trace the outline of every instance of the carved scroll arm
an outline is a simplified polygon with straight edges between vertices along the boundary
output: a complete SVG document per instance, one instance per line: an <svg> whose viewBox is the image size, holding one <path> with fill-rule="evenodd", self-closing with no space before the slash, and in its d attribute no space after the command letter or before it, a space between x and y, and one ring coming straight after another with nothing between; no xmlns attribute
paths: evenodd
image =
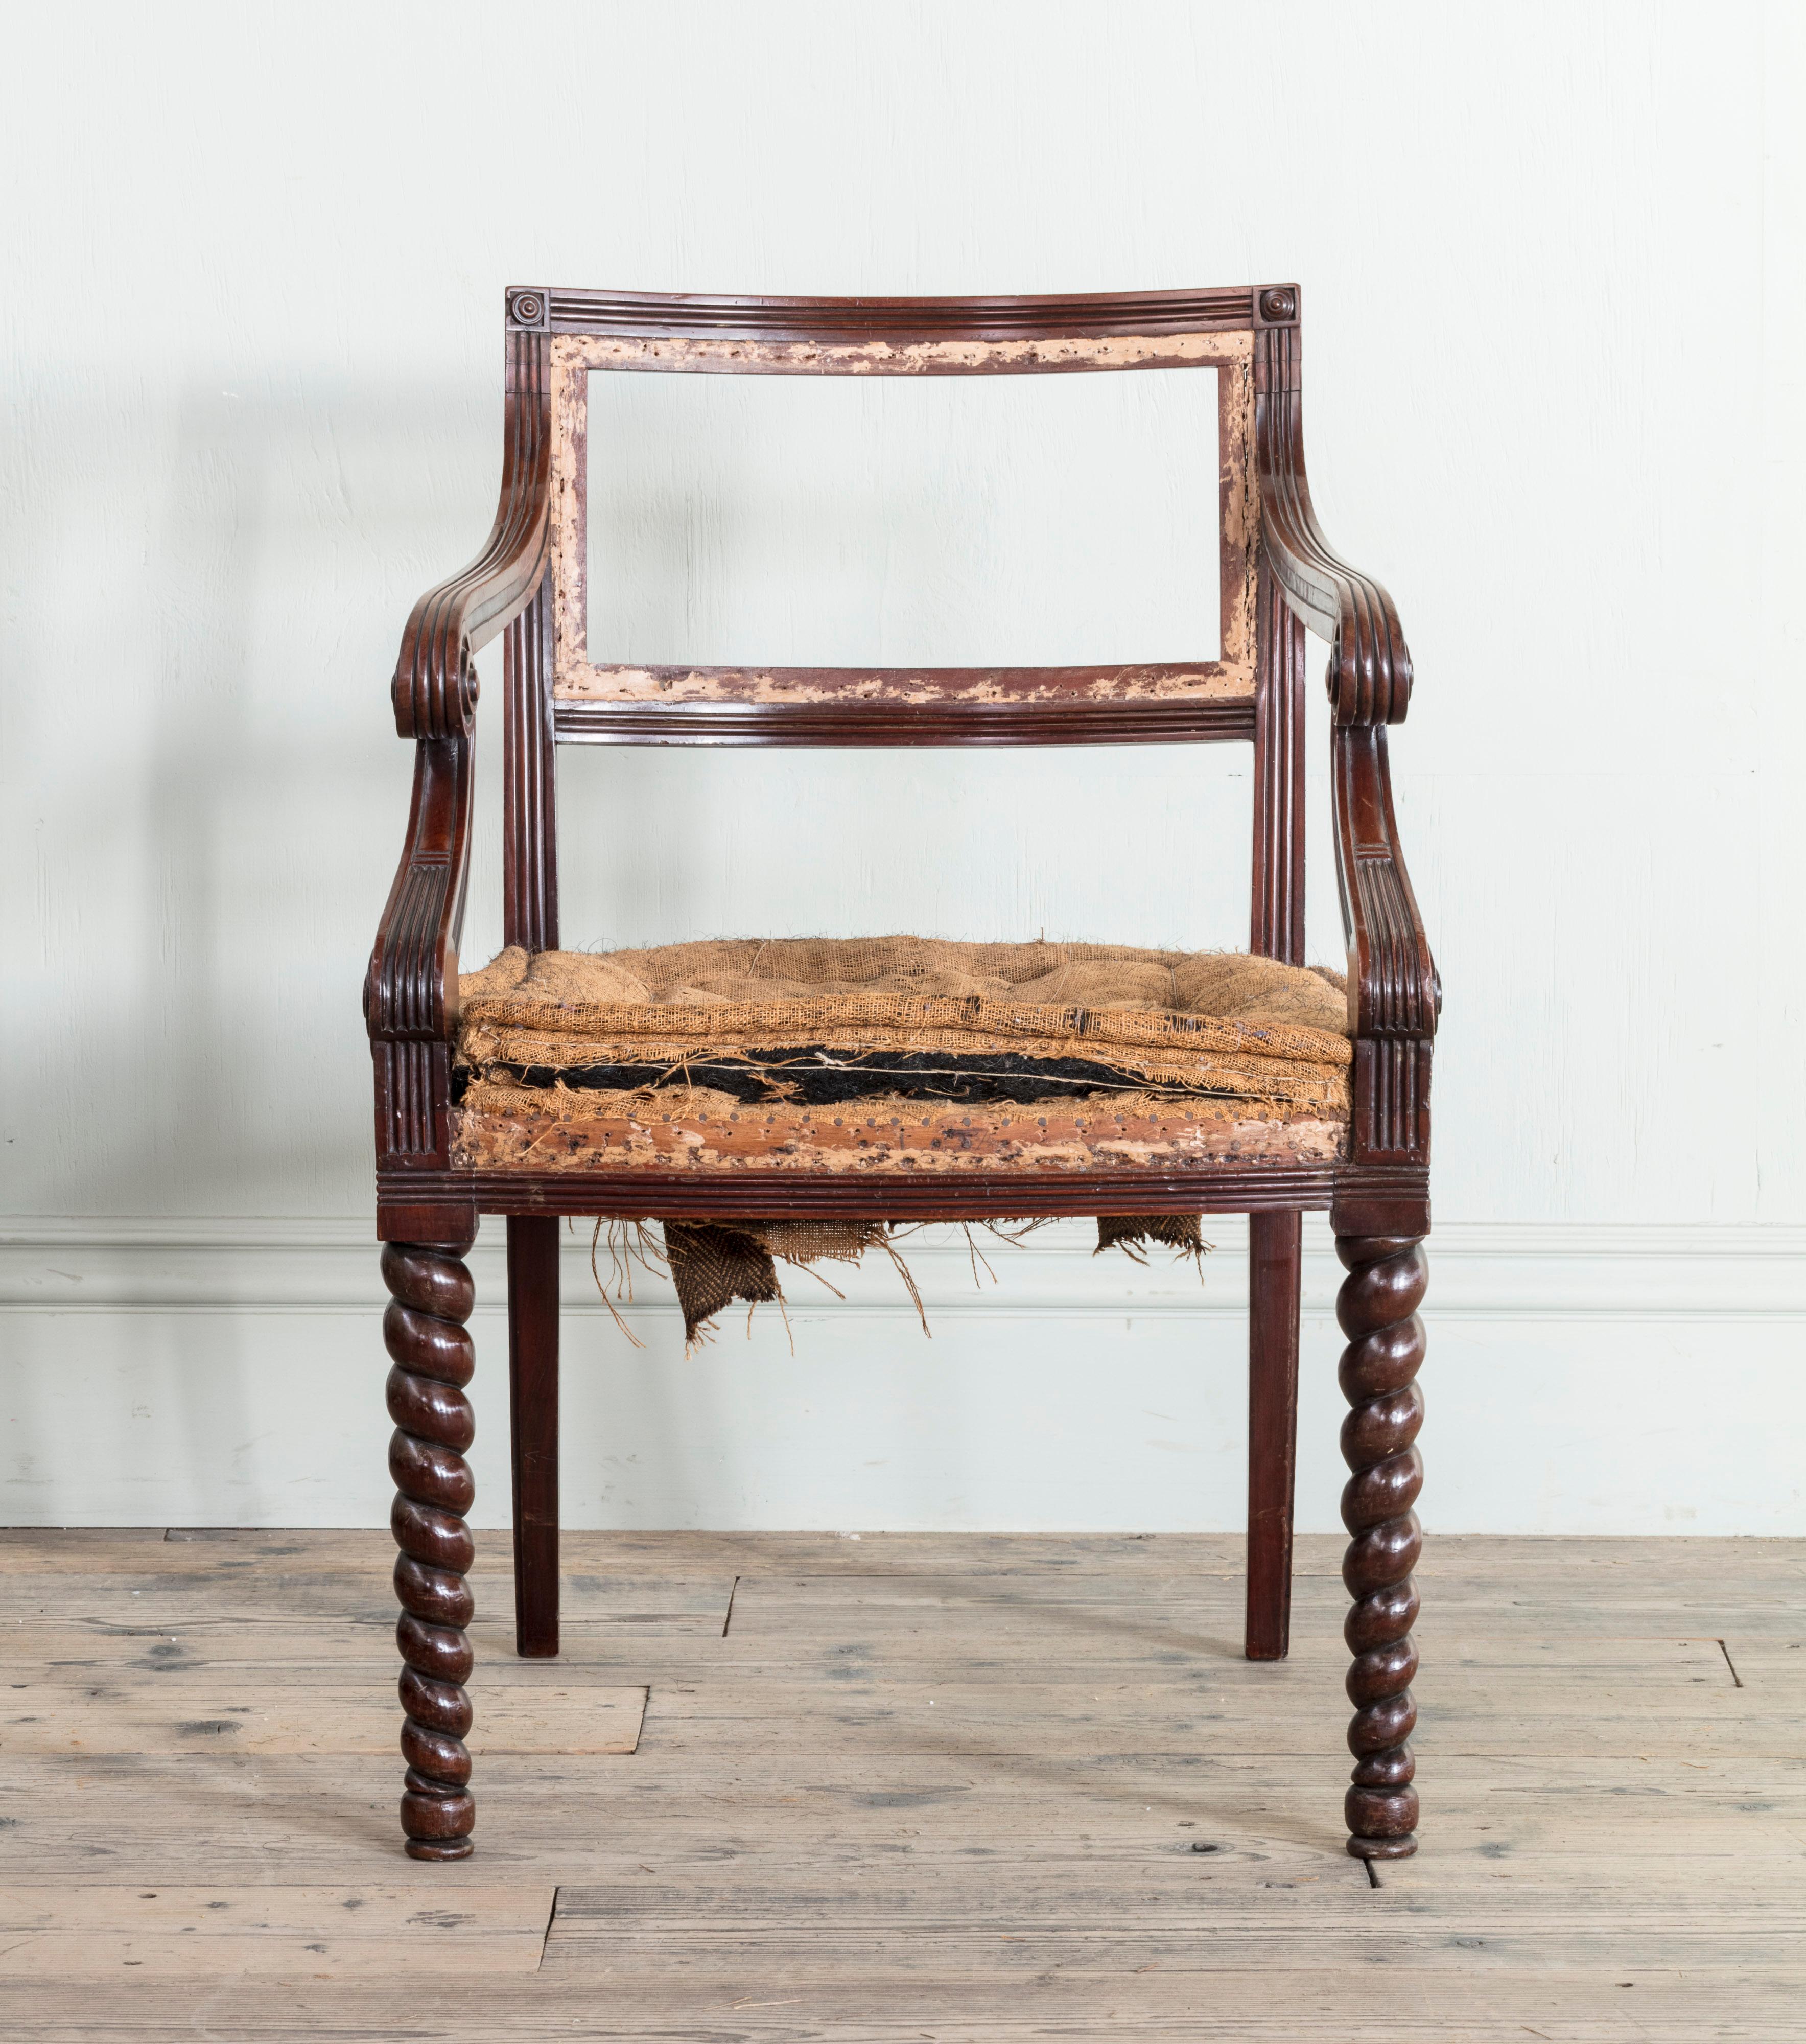
<svg viewBox="0 0 1806 2044"><path fill-rule="evenodd" d="M1348 954L1351 1032L1355 1041L1355 1155L1401 1158L1426 1155L1428 1139L1428 1058L1441 1004L1440 983L1405 863L1393 802L1385 726L1404 720L1413 681L1410 655L1392 599L1378 580L1354 568L1330 547L1315 516L1306 478L1302 440L1297 295L1289 286L1263 293L1255 348L1256 456L1265 555L1285 602L1307 627L1331 643L1328 682L1333 719L1333 790L1339 874Z"/></svg>
<svg viewBox="0 0 1806 2044"><path fill-rule="evenodd" d="M1426 1041L1435 1035L1441 1005L1440 983L1400 845L1392 795L1386 730L1381 725L1339 728L1332 735L1333 795L1341 902L1348 949L1351 1032L1356 1039L1405 1039Z"/></svg>
<svg viewBox="0 0 1806 2044"><path fill-rule="evenodd" d="M1329 688L1339 726L1399 723L1406 713L1413 680L1410 656L1394 602L1379 581L1350 565L1329 545L1316 517L1306 476L1302 440L1298 328L1279 325L1260 331L1256 352L1256 459L1265 552L1289 608L1332 647Z"/></svg>
<svg viewBox="0 0 1806 2044"><path fill-rule="evenodd" d="M508 402L504 477L496 520L485 548L462 572L428 591L414 606L404 634L391 690L398 732L405 738L434 740L469 732L478 690L470 656L505 627L535 592L546 567L549 546L550 436L537 394L511 391Z"/></svg>
<svg viewBox="0 0 1806 2044"><path fill-rule="evenodd" d="M1352 1154L1355 1161L1427 1163L1429 1147L1429 1080L1432 1043L1441 1006L1441 986L1398 838L1384 725L1340 726L1332 733L1332 784L1339 882L1348 951L1350 1032L1354 1041Z"/></svg>
<svg viewBox="0 0 1806 2044"><path fill-rule="evenodd" d="M458 952L467 885L473 770L470 740L462 736L418 743L406 843L377 933L366 986L365 1013L372 1042L449 1042L457 1027Z"/></svg>
<svg viewBox="0 0 1806 2044"><path fill-rule="evenodd" d="M550 532L550 434L543 335L512 331L508 335L503 473L498 509L486 546L463 571L428 591L415 605L404 633L391 690L398 732L416 741L416 770L406 843L375 941L366 986L365 1010L373 1042L448 1042L457 1025L457 955L467 878L472 771L470 754L478 685L471 659L531 601L546 570Z"/></svg>

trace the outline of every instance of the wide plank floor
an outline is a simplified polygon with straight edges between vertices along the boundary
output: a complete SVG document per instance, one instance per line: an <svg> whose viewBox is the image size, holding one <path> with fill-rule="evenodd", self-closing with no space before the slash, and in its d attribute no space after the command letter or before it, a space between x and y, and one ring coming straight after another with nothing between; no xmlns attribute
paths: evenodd
<svg viewBox="0 0 1806 2044"><path fill-rule="evenodd" d="M513 1656L506 1539L483 1535L476 1585L477 1855L459 1866L420 1867L401 1855L387 1534L0 1531L0 2034L10 2039L659 2039L687 2044L981 2044L987 2039L1639 2040L1806 2039L1806 1541L1442 1539L1421 1572L1422 1853L1374 1874L1344 1854L1340 1543L1301 1543L1291 1660L1258 1666L1240 1658L1240 1543L1215 1535L567 1535L564 1655L554 1663Z"/></svg>

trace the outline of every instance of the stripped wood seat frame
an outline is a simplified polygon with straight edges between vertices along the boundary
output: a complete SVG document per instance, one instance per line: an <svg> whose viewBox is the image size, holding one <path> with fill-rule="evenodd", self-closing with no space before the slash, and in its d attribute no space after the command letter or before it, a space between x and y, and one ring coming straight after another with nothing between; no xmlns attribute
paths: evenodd
<svg viewBox="0 0 1806 2044"><path fill-rule="evenodd" d="M1342 1263L1344 1435L1353 1776L1345 1800L1351 1853L1388 1858L1415 1850L1412 1697L1421 1361L1432 1051L1440 989L1397 838L1386 731L1406 713L1412 667L1390 597L1332 551L1314 519L1305 474L1300 416L1300 295L1289 285L1250 289L987 299L769 299L511 289L506 298L506 399L501 501L488 544L467 570L424 595L408 619L392 690L398 731L417 748L406 845L374 943L365 1000L375 1068L378 1226L386 1281L404 1731L403 1831L416 1859L461 1858L471 1850L470 1585L471 1278L464 1261L482 1213L507 1216L517 1650L558 1652L558 1229L561 1216L831 1216L947 1221L1004 1216L1244 1212L1251 1216L1250 1424L1246 1653L1279 1658L1287 1645L1302 1212L1328 1209ZM1248 742L1255 750L1252 951L1303 962L1305 628L1329 641L1333 811L1348 964L1353 1100L1345 1154L1332 1162L1201 1158L1183 1167L990 1170L948 1176L460 1169L453 1159L451 1081L471 818L476 649L504 632L504 942L539 951L558 944L554 802L557 743L799 745ZM592 666L583 638L584 395L589 368L792 375L1098 372L1184 366L1219 375L1223 624L1219 660L1155 669L651 670Z"/></svg>

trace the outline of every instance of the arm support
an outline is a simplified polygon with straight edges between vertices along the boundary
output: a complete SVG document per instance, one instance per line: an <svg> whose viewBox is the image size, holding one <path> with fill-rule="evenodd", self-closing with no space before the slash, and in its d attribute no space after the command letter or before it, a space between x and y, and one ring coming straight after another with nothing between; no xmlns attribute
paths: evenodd
<svg viewBox="0 0 1806 2044"><path fill-rule="evenodd" d="M416 605L404 635L392 692L398 732L416 741L416 768L406 843L374 947L366 993L366 1016L373 1043L447 1043L456 1028L458 945L467 880L474 720L477 690L471 655L526 607L546 572L549 536L550 437L543 334L509 332L503 473L500 504L487 546L465 571L430 591Z"/></svg>
<svg viewBox="0 0 1806 2044"><path fill-rule="evenodd" d="M1391 598L1377 581L1348 566L1327 544L1312 509L1303 457L1298 328L1290 324L1266 325L1256 332L1256 448L1264 551L1286 603L1306 625L1332 643L1328 687L1333 710L1332 770L1338 870L1348 957L1350 1020L1355 1052L1353 1152L1358 1160L1422 1160L1428 1153L1428 1061L1441 1004L1440 985L1400 846L1390 782L1386 725L1403 720L1413 682L1409 655Z"/></svg>
<svg viewBox="0 0 1806 2044"><path fill-rule="evenodd" d="M462 736L419 743L406 843L374 945L365 997L365 1014L373 1042L449 1042L457 1027L458 946L465 905L473 781L471 740Z"/></svg>
<svg viewBox="0 0 1806 2044"><path fill-rule="evenodd" d="M1352 1153L1356 1161L1426 1162L1429 1147L1429 1077L1432 1047L1441 1004L1440 984L1400 847L1391 793L1386 730L1382 724L1338 728L1333 733L1333 789L1339 883L1348 947L1351 1032L1354 1039Z"/></svg>

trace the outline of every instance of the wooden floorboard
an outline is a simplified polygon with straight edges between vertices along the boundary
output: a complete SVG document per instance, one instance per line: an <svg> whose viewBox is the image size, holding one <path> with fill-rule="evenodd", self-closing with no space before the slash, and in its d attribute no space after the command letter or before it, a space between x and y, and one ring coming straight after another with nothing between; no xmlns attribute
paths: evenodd
<svg viewBox="0 0 1806 2044"><path fill-rule="evenodd" d="M1370 1873L1343 1854L1340 1543L1301 1542L1294 1657L1280 1666L1241 1660L1240 1543L1214 1535L568 1535L564 1654L550 1663L513 1657L506 1539L481 1535L475 1697L479 1854L462 1865L420 1867L399 1854L390 1548L384 1534L140 1530L0 1533L0 2036L97 2044L144 2039L654 2039L698 2044L994 2044L1123 2039L1806 2040L1806 1542L1441 1540L1425 1556L1419 1750L1424 1850Z"/></svg>

